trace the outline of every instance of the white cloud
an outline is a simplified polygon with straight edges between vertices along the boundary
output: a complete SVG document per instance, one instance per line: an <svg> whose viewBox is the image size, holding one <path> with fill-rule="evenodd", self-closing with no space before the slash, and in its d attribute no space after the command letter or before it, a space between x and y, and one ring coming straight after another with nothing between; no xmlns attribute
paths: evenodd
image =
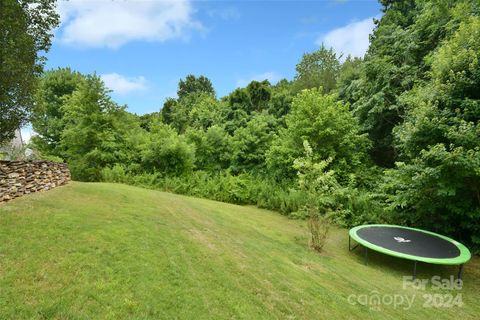
<svg viewBox="0 0 480 320"><path fill-rule="evenodd" d="M135 1L131 0L71 0L59 2L58 8L62 23L59 30L60 41L67 44L80 47L102 47L117 48L131 41L139 40L148 41L164 41L176 38L187 38L190 30L204 30L203 26L192 18L193 10L190 0Z"/></svg>
<svg viewBox="0 0 480 320"><path fill-rule="evenodd" d="M100 76L104 82L107 88L111 89L115 93L122 95L137 91L145 90L147 87L146 80L143 76L133 77L126 77L116 73L112 73L108 74L104 74Z"/></svg>
<svg viewBox="0 0 480 320"><path fill-rule="evenodd" d="M249 78L245 79L240 79L236 82L237 87L244 87L248 85L251 81L260 81L267 80L272 84L274 84L283 78L275 72L264 72L266 73L257 74Z"/></svg>
<svg viewBox="0 0 480 320"><path fill-rule="evenodd" d="M374 17L370 17L368 18L357 22L353 22L343 27L329 31L326 35L317 39L316 44L318 45L325 44L326 47L333 47L337 53L344 53L344 58L349 54L355 57L363 57L367 50L369 45L369 36L372 32L375 26L373 21Z"/></svg>

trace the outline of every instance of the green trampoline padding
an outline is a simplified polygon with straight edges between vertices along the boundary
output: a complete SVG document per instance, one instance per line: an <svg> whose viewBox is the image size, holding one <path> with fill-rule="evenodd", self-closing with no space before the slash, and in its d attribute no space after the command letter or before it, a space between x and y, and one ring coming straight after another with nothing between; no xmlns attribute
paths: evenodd
<svg viewBox="0 0 480 320"><path fill-rule="evenodd" d="M461 265L471 259L471 252L462 244L448 237L424 230L395 225L375 224L370 225L363 225L352 228L349 232L350 237L363 246L372 250L396 257L401 258L434 264L455 265Z"/></svg>

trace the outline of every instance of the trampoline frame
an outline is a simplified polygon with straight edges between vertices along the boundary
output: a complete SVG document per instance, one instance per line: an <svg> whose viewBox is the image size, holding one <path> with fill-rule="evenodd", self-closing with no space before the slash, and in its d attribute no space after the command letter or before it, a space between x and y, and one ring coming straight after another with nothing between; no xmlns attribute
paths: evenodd
<svg viewBox="0 0 480 320"><path fill-rule="evenodd" d="M413 277L415 280L417 268L417 262L423 262L432 264L455 265L459 265L458 278L461 279L463 270L463 265L472 258L470 251L462 244L448 237L432 232L416 228L406 227L398 225L380 224L372 224L368 225L360 225L349 230L349 252L361 245L364 247L364 257L365 265L368 265L368 249L399 258L401 258L414 261L413 272ZM358 236L357 231L363 228L367 228L368 227L390 227L407 229L432 235L448 241L456 246L459 250L460 254L454 258L431 258L412 255L399 252L376 245ZM351 239L355 240L358 243L352 247L351 244Z"/></svg>

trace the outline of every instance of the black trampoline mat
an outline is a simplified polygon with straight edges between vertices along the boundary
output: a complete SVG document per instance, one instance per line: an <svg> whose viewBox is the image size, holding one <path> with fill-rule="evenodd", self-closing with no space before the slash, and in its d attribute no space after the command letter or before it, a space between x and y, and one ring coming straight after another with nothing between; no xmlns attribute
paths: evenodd
<svg viewBox="0 0 480 320"><path fill-rule="evenodd" d="M457 258L460 254L460 250L456 245L449 241L440 237L420 231L397 227L375 226L367 226L356 231L357 236L368 242L389 250L401 253L420 257L444 259L447 258Z"/></svg>

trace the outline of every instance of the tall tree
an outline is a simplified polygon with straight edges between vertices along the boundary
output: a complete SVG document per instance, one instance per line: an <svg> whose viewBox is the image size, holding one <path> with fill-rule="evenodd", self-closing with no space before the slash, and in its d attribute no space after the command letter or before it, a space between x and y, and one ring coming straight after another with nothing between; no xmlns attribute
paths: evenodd
<svg viewBox="0 0 480 320"><path fill-rule="evenodd" d="M190 128L186 131L185 135L189 143L195 146L195 166L197 170L204 170L216 173L220 170L228 168L230 164L232 151L231 136L221 127L217 125L213 125L206 130L206 131Z"/></svg>
<svg viewBox="0 0 480 320"><path fill-rule="evenodd" d="M162 109L160 111L161 116L164 123L169 124L172 122L172 113L177 103L177 100L173 98L167 98L164 102Z"/></svg>
<svg viewBox="0 0 480 320"><path fill-rule="evenodd" d="M189 126L206 129L219 120L220 112L218 101L210 94L199 92L196 93L192 93L177 101L167 101L164 106L170 106L171 108L169 112L164 114L168 115L168 118L164 117L164 120L169 119L169 122L165 121L164 122L171 125L174 128L180 133L184 133Z"/></svg>
<svg viewBox="0 0 480 320"><path fill-rule="evenodd" d="M417 86L405 98L408 109L404 123L395 129L396 143L402 162L398 162L396 168L388 171L387 187L388 199L392 208L403 223L426 227L443 232L468 243L474 243L476 251L480 250L480 226L478 222L480 218L480 93L478 89L480 85L480 19L478 15L471 14L463 18L457 32L442 44L431 57L431 79Z"/></svg>
<svg viewBox="0 0 480 320"><path fill-rule="evenodd" d="M358 87L360 79L362 76L363 60L360 58L353 58L349 55L343 63L342 63L338 77L337 92L340 99L351 104L355 102L358 98L359 91Z"/></svg>
<svg viewBox="0 0 480 320"><path fill-rule="evenodd" d="M294 88L298 91L305 89L316 88L323 88L323 93L328 93L336 88L337 77L340 67L340 63L336 54L332 48L328 49L323 45L316 51L304 54L301 60L296 67L296 73L294 85Z"/></svg>
<svg viewBox="0 0 480 320"><path fill-rule="evenodd" d="M207 93L215 96L215 92L212 84L210 80L206 77L202 75L202 76L197 77L193 75L187 75L184 81L182 78L179 82L177 93L179 99L182 99L188 95L192 93Z"/></svg>
<svg viewBox="0 0 480 320"><path fill-rule="evenodd" d="M226 108L223 109L224 114L223 116L225 124L225 129L231 136L237 128L244 127L247 123L250 117L249 114L252 109L252 105L251 101L250 96L247 89L243 88L237 88L224 99L224 103L226 104Z"/></svg>
<svg viewBox="0 0 480 320"><path fill-rule="evenodd" d="M175 175L179 175L191 172L194 166L195 160L195 154L193 146L186 141L185 136L179 134L170 126L160 123L152 127L148 139L141 152L141 158L142 168L149 172L158 172L164 174Z"/></svg>
<svg viewBox="0 0 480 320"><path fill-rule="evenodd" d="M79 87L62 107L66 119L65 128L62 133L61 142L65 158L68 162L74 178L85 181L100 181L102 168L124 162L128 159L125 149L128 144L125 141L128 136L129 128L139 127L138 119L128 116L124 109L113 102L108 95L108 91L99 77L95 75L90 75L80 83Z"/></svg>
<svg viewBox="0 0 480 320"><path fill-rule="evenodd" d="M359 124L349 110L347 105L338 101L336 95L323 95L316 89L310 89L301 91L293 100L291 112L286 117L286 128L280 129L277 139L273 143L267 153L267 164L271 172L280 180L293 178L296 173L292 165L295 159L301 157L304 152L303 140L307 140L313 149L314 162L332 158L329 169L334 169L338 178L344 179L359 168L366 165L367 161L366 152L369 146L368 138L359 132Z"/></svg>
<svg viewBox="0 0 480 320"><path fill-rule="evenodd" d="M274 116L280 120L278 125L284 125L284 117L288 114L290 110L293 97L292 88L292 83L284 79L279 81L276 85L272 87L272 92L268 107L268 113Z"/></svg>
<svg viewBox="0 0 480 320"><path fill-rule="evenodd" d="M33 97L36 79L42 71L45 59L40 53L48 51L51 45L52 29L59 24L59 16L55 10L55 0L0 0L0 126L0 143L13 137L15 129L17 129L27 121L34 104Z"/></svg>
<svg viewBox="0 0 480 320"><path fill-rule="evenodd" d="M257 81L253 81L248 84L247 88L250 98L251 105L254 111L260 111L267 108L268 103L271 97L271 86L268 80L265 80L261 82Z"/></svg>
<svg viewBox="0 0 480 320"><path fill-rule="evenodd" d="M46 71L41 78L38 84L35 96L35 106L32 116L32 126L34 130L38 135L32 137L32 141L39 152L44 155L63 157L63 154L60 143L61 137L66 123L62 106L66 103L71 96L79 87L82 82L85 81L85 76L68 68Z"/></svg>
<svg viewBox="0 0 480 320"><path fill-rule="evenodd" d="M233 172L240 172L244 171L249 172L257 171L265 167L265 155L274 137L276 126L276 121L274 117L270 115L261 114L257 114L247 123L245 127L241 127L236 130L232 138L232 166Z"/></svg>
<svg viewBox="0 0 480 320"><path fill-rule="evenodd" d="M189 126L193 127L193 128L206 130L210 127L220 122L221 111L221 106L219 102L212 96L206 93L199 95L192 107L189 114Z"/></svg>
<svg viewBox="0 0 480 320"><path fill-rule="evenodd" d="M428 78L430 70L429 60L431 55L442 42L458 28L459 18L465 11L471 11L475 1L470 0L460 1L447 0L431 1L409 1L382 1L384 14L377 24L372 36L370 46L360 70L360 75L356 75L354 81L347 79L352 85L340 85L342 98L352 103L352 108L355 114L359 119L364 131L368 133L373 143L372 156L376 163L385 167L392 167L398 156L394 147L392 129L402 123L405 116L406 106L404 95L411 90L415 84Z"/></svg>

